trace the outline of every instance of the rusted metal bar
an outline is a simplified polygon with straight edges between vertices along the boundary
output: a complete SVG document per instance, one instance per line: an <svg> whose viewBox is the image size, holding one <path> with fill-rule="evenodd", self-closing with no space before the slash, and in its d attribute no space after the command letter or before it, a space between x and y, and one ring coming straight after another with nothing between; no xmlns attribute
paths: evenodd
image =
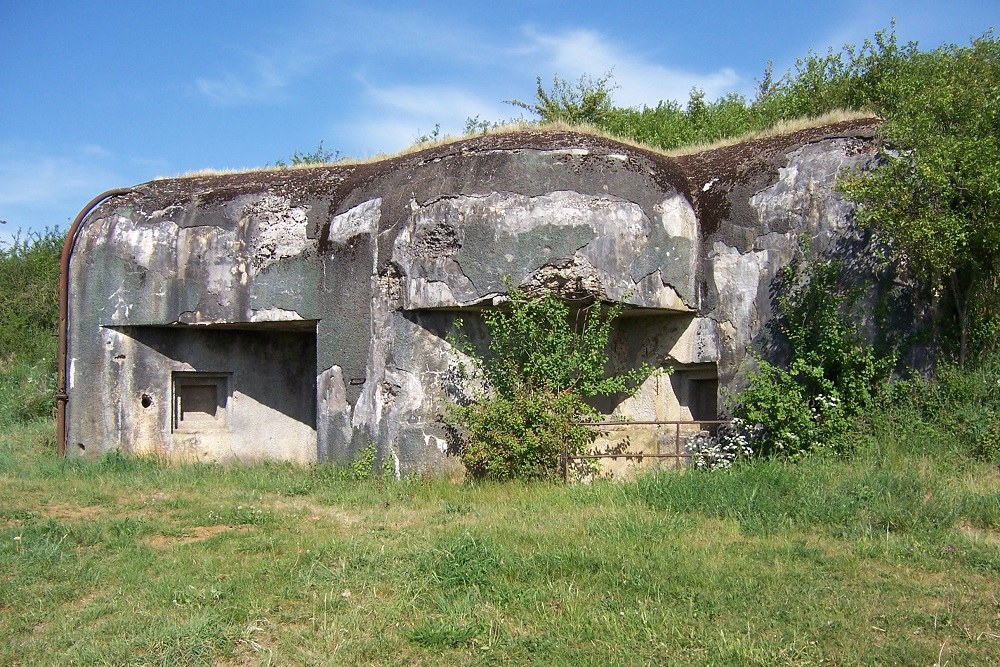
<svg viewBox="0 0 1000 667"><path fill-rule="evenodd" d="M131 192L132 188L115 188L102 193L88 202L73 221L67 232L60 259L59 307L58 350L57 358L58 368L57 390L55 395L57 411L57 452L59 457L64 457L66 453L66 405L68 401L67 378L68 297L69 277L69 263L80 226L87 215L102 202L111 197Z"/></svg>
<svg viewBox="0 0 1000 667"><path fill-rule="evenodd" d="M607 458L620 458L631 459L654 458L688 458L683 454L679 455L671 454L658 454L636 453L619 453L617 454L609 453L603 454L573 455L568 456L568 460L583 460Z"/></svg>
<svg viewBox="0 0 1000 667"><path fill-rule="evenodd" d="M688 425L696 425L700 426L729 424L731 420L644 420L642 421L618 421L578 422L579 425L588 426L634 426L638 425L675 426L675 449L673 454L648 454L639 452L633 453L608 453L577 455L569 455L565 447L561 454L565 482L569 480L568 466L570 461L627 458L641 461L645 458L658 459L688 459L689 457L686 453L682 453L680 445L681 435L681 426Z"/></svg>
<svg viewBox="0 0 1000 667"><path fill-rule="evenodd" d="M648 421L613 421L577 422L578 425L587 426L623 426L646 425L718 425L730 423L730 420L652 420Z"/></svg>

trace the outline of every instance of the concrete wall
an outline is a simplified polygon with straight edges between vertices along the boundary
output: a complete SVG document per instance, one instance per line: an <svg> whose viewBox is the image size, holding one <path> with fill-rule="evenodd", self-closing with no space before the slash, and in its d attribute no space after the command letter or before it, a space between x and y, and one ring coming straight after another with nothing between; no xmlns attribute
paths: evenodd
<svg viewBox="0 0 1000 667"><path fill-rule="evenodd" d="M772 313L769 290L775 273L810 245L819 253L833 253L865 242L851 226L850 208L833 188L836 172L871 160L872 122L818 129L675 160L593 136L561 132L536 132L482 137L370 164L184 178L149 183L107 201L88 215L77 237L70 265L68 441L96 454L115 447L179 456L345 460L370 441L402 471L443 466L447 441L439 419L455 377L456 354L446 340L457 316L468 318L503 299L505 277L528 289L552 291L565 298L624 302L629 309L617 327L612 354L620 368L642 363L704 374L717 370L721 388L738 386L749 349L760 346ZM236 433L224 442L180 442L161 408L136 409L135 395L163 385L167 371L217 369L234 368L233 433L270 420L287 425L288 438L253 444ZM690 414L688 387L675 377L651 376L635 396L606 405L609 412L634 418L682 418ZM291 408L268 393L268 386L314 392L312 402L296 395Z"/></svg>
<svg viewBox="0 0 1000 667"><path fill-rule="evenodd" d="M315 331L286 331L266 329L230 329L210 327L177 327L115 326L101 329L102 374L81 387L77 372L70 376L75 397L90 393L107 407L75 415L69 450L84 454L88 448L83 433L102 433L99 450L115 447L127 451L189 461L212 461L281 459L305 464L317 461L315 355ZM189 385L196 387L195 400L209 386L218 391L218 409L213 418L185 420L180 401Z"/></svg>

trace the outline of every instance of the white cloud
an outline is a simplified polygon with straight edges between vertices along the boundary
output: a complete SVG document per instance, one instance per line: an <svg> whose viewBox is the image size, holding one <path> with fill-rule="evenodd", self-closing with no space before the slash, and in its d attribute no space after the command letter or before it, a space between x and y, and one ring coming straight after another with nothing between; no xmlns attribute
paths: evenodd
<svg viewBox="0 0 1000 667"><path fill-rule="evenodd" d="M250 64L249 72L241 76L230 73L217 77L201 77L195 80L194 84L199 94L216 104L227 106L249 103L273 103L283 100L290 75L297 67L290 62L283 66L275 61L274 56L253 55L249 56Z"/></svg>
<svg viewBox="0 0 1000 667"><path fill-rule="evenodd" d="M0 219L7 221L2 230L9 235L20 229L39 231L47 227L65 227L87 201L100 192L123 183L123 179L112 165L113 155L103 147L92 145L79 146L63 154L55 154L21 144L0 146Z"/></svg>
<svg viewBox="0 0 1000 667"><path fill-rule="evenodd" d="M441 123L459 121L463 122L466 118L480 114L493 113L498 111L498 105L486 101L469 91L460 87L444 85L401 85L378 87L365 83L365 90L370 99L380 106L416 119L433 119Z"/></svg>
<svg viewBox="0 0 1000 667"><path fill-rule="evenodd" d="M145 173L158 173L170 170L170 162L164 158L130 157L129 164Z"/></svg>
<svg viewBox="0 0 1000 667"><path fill-rule="evenodd" d="M222 74L198 77L194 82L195 93L220 106L236 106L246 104L278 104L289 98L288 92L296 80L310 72L324 50L325 44L314 45L311 49L305 40L294 40L263 48L257 52L241 52L236 54L238 59L234 67L230 67Z"/></svg>
<svg viewBox="0 0 1000 667"><path fill-rule="evenodd" d="M442 134L461 134L468 118L478 116L483 119L496 120L517 116L520 112L500 100L517 96L516 89L502 87L525 71L550 71L572 81L585 74L598 76L613 69L616 104L627 106L654 105L665 98L686 101L692 87L699 86L710 100L735 89L742 81L732 68L701 73L686 71L652 62L613 43L595 31L577 30L556 34L528 30L528 42L506 49L505 57L492 64L489 70L464 68L456 73L439 74L428 83L379 84L360 74L355 77L361 86L357 97L364 115L335 125L335 136L347 136L354 145L346 150L370 153L380 150L394 150L412 144L418 134L432 132L436 124L440 124ZM465 84L449 83L460 75ZM496 43L482 48L502 50Z"/></svg>
<svg viewBox="0 0 1000 667"><path fill-rule="evenodd" d="M575 79L583 75L599 76L613 70L613 83L618 86L614 94L615 103L624 106L654 105L661 100L686 100L692 88L696 86L704 90L708 99L714 99L725 93L735 90L744 82L732 68L725 68L711 72L691 72L655 63L620 48L595 31L587 30L573 30L558 34L549 34L530 29L525 31L529 42L516 50L516 54L532 58L536 68L540 57L544 67L566 79Z"/></svg>
<svg viewBox="0 0 1000 667"><path fill-rule="evenodd" d="M79 147L79 151L81 154L91 156L97 158L108 158L112 155L110 151L104 147L96 144L84 144Z"/></svg>
<svg viewBox="0 0 1000 667"><path fill-rule="evenodd" d="M81 156L26 156L11 158L0 158L0 206L35 204L41 202L57 202L75 198L81 193L96 193L101 186L114 180L113 172L104 166L95 164Z"/></svg>
<svg viewBox="0 0 1000 667"><path fill-rule="evenodd" d="M363 120L347 124L337 129L337 134L351 137L353 144L357 148L351 148L349 152L356 153L356 157L366 157L381 152L392 152L413 144L419 133L429 134L433 129L433 123L429 126L421 126L416 124L411 120L376 117L369 120Z"/></svg>
<svg viewBox="0 0 1000 667"><path fill-rule="evenodd" d="M358 76L363 88L362 101L368 103L368 111L362 119L339 128L336 134L351 137L362 151L369 153L381 150L392 151L410 146L420 134L432 134L436 125L440 125L440 134L461 135L468 118L477 116L491 120L511 115L503 103L489 101L466 88L447 85L415 85L411 84L378 86Z"/></svg>

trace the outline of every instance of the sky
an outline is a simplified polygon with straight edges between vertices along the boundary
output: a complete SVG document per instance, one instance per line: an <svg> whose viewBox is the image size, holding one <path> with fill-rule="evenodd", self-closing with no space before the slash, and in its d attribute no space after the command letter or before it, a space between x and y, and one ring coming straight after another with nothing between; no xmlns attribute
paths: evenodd
<svg viewBox="0 0 1000 667"><path fill-rule="evenodd" d="M399 151L439 125L441 134L461 134L467 118L509 119L524 113L504 100L533 100L537 75L548 85L554 76L570 80L612 72L617 106L643 106L674 98L683 102L695 85L711 99L733 91L751 95L769 59L777 75L793 67L797 57L861 41L895 22L897 38L930 49L945 43L964 44L1000 23L1000 0L784 2L749 0L741 2L557 2L553 0L354 2L295 0L106 1L0 0L0 221L0 248L15 236L50 228L65 230L84 204L101 191L208 168L239 169L264 166L322 146L343 156L366 157Z"/></svg>

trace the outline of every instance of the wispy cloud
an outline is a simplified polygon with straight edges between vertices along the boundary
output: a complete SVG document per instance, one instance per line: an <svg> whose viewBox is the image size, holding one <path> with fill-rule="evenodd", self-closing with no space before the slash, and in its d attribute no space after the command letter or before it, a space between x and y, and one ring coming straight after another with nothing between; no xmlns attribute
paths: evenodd
<svg viewBox="0 0 1000 667"><path fill-rule="evenodd" d="M631 106L653 105L664 99L686 100L692 88L698 86L711 99L738 88L743 82L732 68L703 72L692 72L654 62L592 30L573 30L560 33L548 33L526 28L519 37L499 36L481 48L505 54L484 66L470 66L452 70L445 69L421 76L428 83L383 84L365 75L355 76L361 87L357 99L364 116L338 124L337 134L349 136L366 151L401 148L413 142L419 132L428 133L439 123L442 133L457 134L464 129L466 119L477 116L484 119L497 120L518 115L517 110L501 101L518 95L517 90L502 82L523 79L523 72L551 72L570 80L586 74L597 76L613 70L616 104Z"/></svg>
<svg viewBox="0 0 1000 667"><path fill-rule="evenodd" d="M391 150L410 144L420 132L429 133L440 123L442 133L460 133L469 117L497 120L519 114L502 100L531 95L533 74L558 75L568 79L614 71L615 103L628 106L654 105L662 99L686 100L693 86L703 89L710 100L747 84L731 67L707 71L690 71L653 60L629 46L593 29L541 30L532 28L486 32L455 17L428 17L409 9L332 8L327 6L298 17L296 31L286 31L286 39L271 41L215 73L199 77L191 84L194 93L214 105L227 107L280 104L306 97L305 84L316 86L322 80L323 91L337 91L339 101L329 114L335 142L351 154Z"/></svg>
<svg viewBox="0 0 1000 667"><path fill-rule="evenodd" d="M40 156L0 159L0 206L32 204L43 201L57 202L75 198L81 193L95 193L103 184L114 180L113 172L108 168L94 164L80 156Z"/></svg>
<svg viewBox="0 0 1000 667"><path fill-rule="evenodd" d="M61 154L57 154L21 144L0 146L0 218L8 222L3 228L8 234L20 228L40 230L48 226L64 227L84 203L96 194L113 186L121 185L124 181L113 165L113 155L101 146L83 145Z"/></svg>
<svg viewBox="0 0 1000 667"><path fill-rule="evenodd" d="M312 58L297 48L291 47L269 53L246 54L244 64L246 70L240 73L229 72L213 77L206 76L197 78L194 83L196 93L213 103L223 106L235 106L250 103L272 104L284 102L288 99L288 87L294 77L307 70Z"/></svg>
<svg viewBox="0 0 1000 667"><path fill-rule="evenodd" d="M462 121L467 117L496 111L499 105L487 101L467 89L456 86L444 85L394 85L379 87L366 83L365 88L370 99L384 109L395 111L416 118L436 119L441 122Z"/></svg>
<svg viewBox="0 0 1000 667"><path fill-rule="evenodd" d="M429 134L434 129L433 124L421 126L410 119L375 117L370 119L351 122L336 128L336 134L352 136L354 147L349 150L360 158L384 152L393 152L413 144L419 133Z"/></svg>
<svg viewBox="0 0 1000 667"><path fill-rule="evenodd" d="M239 59L216 73L203 75L195 79L191 87L194 93L214 104L224 106L284 103L295 97L296 85L330 75L323 70L345 73L361 68L377 67L380 71L423 68L433 72L458 63L473 64L489 62L501 52L498 44L491 45L469 27L455 22L448 16L432 17L416 8L379 9L371 6L334 5L315 6L290 20L295 29L286 29L285 36L262 45L254 51L236 54Z"/></svg>
<svg viewBox="0 0 1000 667"><path fill-rule="evenodd" d="M463 132L467 118L478 116L482 118L497 119L511 113L501 102L491 100L469 88L445 84L417 84L377 85L363 77L357 77L362 86L361 100L368 110L363 118L340 130L339 134L348 134L364 151L393 150L412 144L419 134L430 134L439 125L441 134L457 135Z"/></svg>
<svg viewBox="0 0 1000 667"><path fill-rule="evenodd" d="M541 61L543 67L564 78L574 79L584 75L600 76L609 71L613 72L613 81L617 86L614 97L617 104L628 106L654 105L661 100L686 100L693 87L702 88L710 100L738 88L744 83L735 70L728 68L707 72L691 72L652 62L613 43L595 30L572 30L556 34L526 29L527 42L516 49L514 53Z"/></svg>

